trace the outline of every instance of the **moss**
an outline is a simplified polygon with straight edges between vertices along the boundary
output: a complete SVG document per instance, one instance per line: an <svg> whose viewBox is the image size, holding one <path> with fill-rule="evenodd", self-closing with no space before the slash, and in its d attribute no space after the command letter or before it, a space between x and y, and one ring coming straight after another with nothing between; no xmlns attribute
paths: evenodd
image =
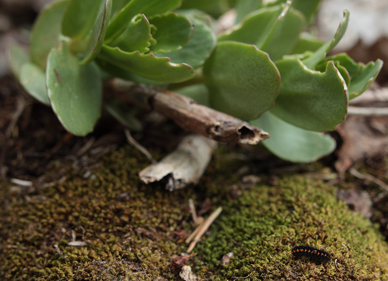
<svg viewBox="0 0 388 281"><path fill-rule="evenodd" d="M381 236L370 223L359 215L349 211L345 203L339 202L334 195L335 191L333 187L326 186L319 181L307 179L299 176L280 179L276 187L261 185L243 193L238 200L223 202L224 211L219 221L212 229L212 235L202 242L197 249L199 259L203 262L202 273L219 269L214 280L223 280L250 275L253 280L290 278L300 280L388 280L388 249ZM331 254L332 261L324 264L292 257L290 249L297 245L308 245L318 248L323 248ZM221 257L229 252L233 252L234 256L228 265L221 269L219 265Z"/></svg>
<svg viewBox="0 0 388 281"><path fill-rule="evenodd" d="M195 249L198 254L189 263L201 277L216 280L223 280L250 275L251 280L265 279L330 280L388 280L387 247L370 223L348 210L346 205L335 199L334 188L326 186L319 181L306 179L300 176L281 178L276 186L259 185L247 190L238 186L230 187L238 180L236 176L230 176L230 171L238 169L239 162L219 158L212 163L199 186L170 193L159 184L146 186L139 182L137 173L148 164L141 154L129 147L112 152L88 178L84 179L81 173L68 172L67 178L26 197L18 193L11 193L7 182L0 182L0 195L6 207L0 211L1 219L0 279L15 280L179 280L178 272L171 267L172 255L184 252L187 247L175 232L184 230L188 235L193 229L187 202L190 197L199 203L210 197L214 207L223 206L223 213ZM296 245L309 245L327 250L332 256L332 262L321 264L304 259L294 259L289 250ZM88 246L78 248L66 246L74 234L77 240L87 241ZM222 256L229 252L235 253L230 263L224 267L219 266ZM52 246L59 242L59 254ZM53 167L54 174L57 169L64 167ZM68 230L62 239L62 234Z"/></svg>

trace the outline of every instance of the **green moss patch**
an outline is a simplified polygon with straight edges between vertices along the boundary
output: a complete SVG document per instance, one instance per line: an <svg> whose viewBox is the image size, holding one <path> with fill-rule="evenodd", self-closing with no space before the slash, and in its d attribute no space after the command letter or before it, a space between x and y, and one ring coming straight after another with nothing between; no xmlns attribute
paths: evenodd
<svg viewBox="0 0 388 281"><path fill-rule="evenodd" d="M227 161L223 158L213 161L199 186L173 192L167 192L161 184L146 186L138 180L137 173L149 163L139 152L129 147L113 152L102 160L98 168L85 178L83 173L69 172L66 178L27 196L11 191L9 182L0 182L0 193L4 207L0 211L0 279L11 280L180 280L178 270L172 268L171 261L175 255L184 252L187 248L181 233L188 235L193 229L187 201L190 197L199 205L207 198L211 199L213 209L222 205L222 213L194 250L198 255L192 258L189 264L201 278L213 280L230 280L234 277L247 277L251 280L369 280L388 280L388 247L370 222L350 211L346 205L335 199L333 187L329 187L318 181L296 176L281 178L275 186L261 184L247 189L242 185L235 185L237 178L230 173L240 164ZM291 248L297 245L308 245L327 250L332 256L330 263L318 263L304 258L296 259L291 254ZM223 256L230 252L234 254L229 264L221 267L220 262ZM86 242L88 246L74 247L66 245L73 240Z"/></svg>
<svg viewBox="0 0 388 281"><path fill-rule="evenodd" d="M329 187L318 181L304 178L299 176L280 179L277 185L273 187L261 185L243 193L239 199L224 202L222 216L212 228L212 235L208 237L196 248L203 264L202 272L218 270L214 280L229 280L233 277L244 277L249 276L253 280L279 280L284 277L293 280L388 280L388 248L381 236L371 225L370 221L364 219L359 215L348 210L346 204L337 200L334 195L335 191L333 187ZM291 249L298 245L307 245L328 251L333 259L328 263L315 262L305 258L294 258L291 253ZM219 264L222 256L230 252L234 254L229 264L222 268Z"/></svg>

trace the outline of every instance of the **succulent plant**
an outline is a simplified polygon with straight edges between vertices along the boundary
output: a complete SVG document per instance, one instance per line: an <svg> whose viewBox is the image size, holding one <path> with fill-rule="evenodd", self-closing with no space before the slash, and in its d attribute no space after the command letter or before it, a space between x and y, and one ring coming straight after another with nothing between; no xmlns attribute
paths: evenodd
<svg viewBox="0 0 388 281"><path fill-rule="evenodd" d="M322 132L332 130L345 119L349 100L359 95L367 89L380 71L382 64L380 60L365 65L355 62L345 54L327 56L343 36L348 23L349 12L345 11L343 20L334 36L325 44L308 32L321 0L272 1L266 4L260 0L222 1L143 0L59 0L46 7L37 18L32 31L29 56L18 45L12 48L10 54L12 70L26 91L39 101L51 107L64 127L73 134L83 136L91 132L100 116L105 78L114 77L141 83L158 85L192 97L208 106L254 124L270 133L272 137L262 143L272 152L283 159L299 162L312 161L331 152L335 146L334 139ZM237 14L235 26L216 36L213 18L208 13L217 16L226 11L225 5L234 6ZM117 117L118 105L110 102L106 109Z"/></svg>

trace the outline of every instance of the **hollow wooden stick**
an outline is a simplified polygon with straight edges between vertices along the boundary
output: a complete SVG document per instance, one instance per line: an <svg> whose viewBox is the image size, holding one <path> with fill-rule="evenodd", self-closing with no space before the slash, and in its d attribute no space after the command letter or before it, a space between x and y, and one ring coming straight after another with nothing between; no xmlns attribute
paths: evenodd
<svg viewBox="0 0 388 281"><path fill-rule="evenodd" d="M154 110L166 116L172 120L183 129L200 134L214 140L221 142L230 142L255 145L261 141L269 138L269 134L261 129L239 119L199 104L190 98L175 93L170 91L157 88L151 85L139 84L116 79L112 82L113 88L117 91L122 92L127 101L149 110Z"/></svg>

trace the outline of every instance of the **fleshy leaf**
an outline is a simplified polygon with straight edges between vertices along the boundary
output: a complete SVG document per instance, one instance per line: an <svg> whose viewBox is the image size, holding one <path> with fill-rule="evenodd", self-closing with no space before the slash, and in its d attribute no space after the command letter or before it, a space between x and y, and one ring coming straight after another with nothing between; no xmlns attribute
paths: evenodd
<svg viewBox="0 0 388 281"><path fill-rule="evenodd" d="M118 67L148 79L166 83L176 83L188 80L195 76L195 70L190 66L183 63L179 64L171 63L169 58L158 58L151 54L141 54L138 52L125 52L117 48L113 48L105 45L104 44L99 55L99 59L103 60Z"/></svg>
<svg viewBox="0 0 388 281"><path fill-rule="evenodd" d="M203 84L196 84L177 89L173 91L180 94L191 98L197 102L203 105L209 106L209 95L207 87Z"/></svg>
<svg viewBox="0 0 388 281"><path fill-rule="evenodd" d="M94 126L100 116L102 101L102 81L100 76L100 72L96 65L93 63L83 65L79 62L78 58L71 53L66 42L62 42L58 50L53 48L49 55L46 73L48 92L52 107L58 118L65 128L74 135L83 136L93 131Z"/></svg>
<svg viewBox="0 0 388 281"><path fill-rule="evenodd" d="M349 19L349 11L345 10L343 19L340 24L336 32L330 40L329 40L324 44L316 51L302 60L303 62L308 68L313 69L317 64L319 62L325 58L326 54L336 46L343 36L347 28L348 23Z"/></svg>
<svg viewBox="0 0 388 281"><path fill-rule="evenodd" d="M20 82L27 92L36 99L42 103L46 105L50 105L50 101L48 97L46 86L46 82L45 73L39 67L34 64L30 63L25 63L20 70Z"/></svg>
<svg viewBox="0 0 388 281"><path fill-rule="evenodd" d="M69 1L65 0L54 2L42 10L34 24L31 37L30 44L30 52L31 62L39 66L43 71L46 67L47 57L52 47L56 47L59 43L59 38L61 31L61 19L65 11L68 2Z"/></svg>
<svg viewBox="0 0 388 281"><path fill-rule="evenodd" d="M349 89L350 82L350 78L351 79L349 74L345 67L342 66L338 63L340 62L334 62L335 66L339 71L341 75L345 81L347 88ZM348 91L349 94L349 90Z"/></svg>
<svg viewBox="0 0 388 281"><path fill-rule="evenodd" d="M307 25L312 23L314 19L316 13L321 0L307 0L309 1L303 0L293 0L291 6L293 8L301 12L304 16L306 20Z"/></svg>
<svg viewBox="0 0 388 281"><path fill-rule="evenodd" d="M181 9L197 9L207 13L208 14L215 18L217 18L221 15L227 12L231 7L230 8L227 2L228 1L212 0L183 0L182 2Z"/></svg>
<svg viewBox="0 0 388 281"><path fill-rule="evenodd" d="M21 69L24 64L29 62L29 57L27 53L25 52L23 48L18 45L15 44L10 47L9 52L9 61L11 70L15 77L19 78Z"/></svg>
<svg viewBox="0 0 388 281"><path fill-rule="evenodd" d="M292 54L302 54L308 51L314 52L315 51L319 49L323 44L323 42L317 38L312 36L308 33L302 32L300 35L298 40L291 53Z"/></svg>
<svg viewBox="0 0 388 281"><path fill-rule="evenodd" d="M380 59L375 62L370 62L365 65L361 63L357 63L353 60L346 54L342 53L331 57L326 58L327 61L333 61L346 69L349 74L350 78L350 84L348 88L349 98L352 99L358 96L364 92L372 83L376 78L380 71L383 63Z"/></svg>
<svg viewBox="0 0 388 281"><path fill-rule="evenodd" d="M294 126L278 118L270 112L266 112L258 119L251 121L252 124L270 133L271 137L261 143L274 154L280 158L294 162L311 162L331 153L335 148L336 144L335 140L328 135L322 133L305 130Z"/></svg>
<svg viewBox="0 0 388 281"><path fill-rule="evenodd" d="M165 84L164 82L160 82L145 78L134 74L124 69L109 63L109 62L102 60L97 58L95 61L101 69L103 71L107 74L108 74L114 77L121 78L121 79L135 82L139 83L148 84L161 85Z"/></svg>
<svg viewBox="0 0 388 281"><path fill-rule="evenodd" d="M72 51L77 53L79 52L83 53L83 63L91 62L98 54L103 43L111 12L113 0L71 0L66 10L62 24L62 33L72 39L69 44Z"/></svg>
<svg viewBox="0 0 388 281"><path fill-rule="evenodd" d="M296 59L284 59L277 62L276 65L280 71L282 80L279 97L277 98L275 106L270 111L289 123L304 129L314 131L329 131L334 129L336 125L343 121L347 113L348 100L347 89L345 82L340 73L335 67L333 62L327 62L326 69L323 73L306 68L300 60Z"/></svg>
<svg viewBox="0 0 388 281"><path fill-rule="evenodd" d="M194 25L194 29L193 34L191 38L187 44L180 50L166 54L165 55L169 57L173 63L179 63L183 62L188 64L194 68L201 66L210 55L216 44L217 39L215 35L207 24L202 21L198 20L194 17L190 18ZM165 54L154 54L159 57Z"/></svg>
<svg viewBox="0 0 388 281"><path fill-rule="evenodd" d="M123 125L134 131L141 131L142 129L142 125L138 119L134 116L133 112L125 107L119 100L112 100L108 102L105 105L106 110L118 121Z"/></svg>
<svg viewBox="0 0 388 281"><path fill-rule="evenodd" d="M250 13L260 8L262 4L262 0L239 0L236 5L236 11L237 13L235 21L236 24L241 22L244 17Z"/></svg>
<svg viewBox="0 0 388 281"><path fill-rule="evenodd" d="M118 47L122 50L128 52L138 51L142 54L149 51L149 46L151 45L150 41L152 37L151 34L151 28L150 24L148 20L144 14L139 14L134 17L129 23L124 31L115 39L108 44L107 45L114 47Z"/></svg>
<svg viewBox="0 0 388 281"><path fill-rule="evenodd" d="M244 120L251 120L256 118L271 107L278 94L280 83L280 76L277 69L266 53L259 50L255 46L236 42L219 42L211 56L205 63L203 71L205 83L209 89L209 93L210 105L214 108Z"/></svg>
<svg viewBox="0 0 388 281"><path fill-rule="evenodd" d="M362 65L362 66L359 73L351 78L351 80L349 88L349 98L352 99L363 93L363 92L367 90L376 78L380 71L382 67L383 63L380 59L375 62L370 62L366 65Z"/></svg>
<svg viewBox="0 0 388 281"><path fill-rule="evenodd" d="M112 16L113 16L119 11L127 5L131 0L114 0L112 6Z"/></svg>
<svg viewBox="0 0 388 281"><path fill-rule="evenodd" d="M337 68L345 82L347 87L348 88L350 84L350 77L349 73L345 67L341 66L339 62L337 61L333 61L334 64L336 68ZM324 72L326 69L328 60L325 60L316 65L315 70L317 71Z"/></svg>
<svg viewBox="0 0 388 281"><path fill-rule="evenodd" d="M293 48L296 44L298 40L299 35L302 31L305 25L305 20L302 14L298 11L292 8L290 8L288 2L281 14L275 22L273 27L262 45L257 47L269 54L271 59L274 61L282 58L283 55L291 54Z"/></svg>
<svg viewBox="0 0 388 281"><path fill-rule="evenodd" d="M144 14L148 18L158 14L162 14L178 8L181 4L181 0L162 0L164 1L156 0L131 0L126 6L119 11L109 24L106 36L107 43L119 36L125 29L127 25L129 19L132 19L135 15L140 14Z"/></svg>
<svg viewBox="0 0 388 281"><path fill-rule="evenodd" d="M298 41L298 37L304 26L304 18L301 13L294 9L290 9L290 3L287 3L287 5L277 6L261 9L256 12L250 14L244 19L242 23L227 33L219 36L219 41L231 40L256 45L259 49L268 53L272 60L278 60L284 55L291 53L294 46Z"/></svg>
<svg viewBox="0 0 388 281"><path fill-rule="evenodd" d="M152 34L153 38L156 40L156 44L151 46L150 49L152 53L161 52L167 52L176 51L180 49L188 42L192 35L193 31L193 27L191 22L186 16L173 13L167 13L167 14L152 16L154 17L149 17L150 24L154 25L156 29Z"/></svg>
<svg viewBox="0 0 388 281"><path fill-rule="evenodd" d="M235 41L243 43L252 44L257 46L260 48L266 39L276 21L281 14L284 9L280 6L274 6L276 7L263 8L256 11L250 14L238 25L234 27L218 37L218 42L225 41Z"/></svg>

